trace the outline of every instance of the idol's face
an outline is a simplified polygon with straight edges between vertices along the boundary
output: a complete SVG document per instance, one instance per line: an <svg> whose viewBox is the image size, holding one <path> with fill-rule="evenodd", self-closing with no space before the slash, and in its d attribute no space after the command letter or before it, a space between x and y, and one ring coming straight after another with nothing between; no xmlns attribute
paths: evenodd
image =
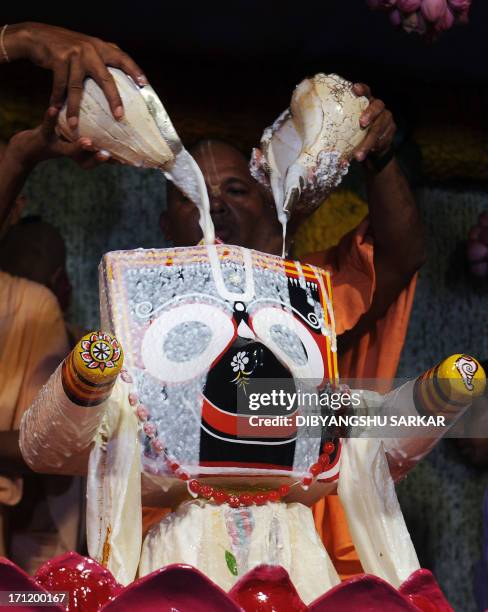
<svg viewBox="0 0 488 612"><path fill-rule="evenodd" d="M278 221L275 208L270 197L264 190L251 176L247 161L242 154L231 146L220 142L205 141L192 153L203 174L210 200L210 212L216 235L222 242L273 253L279 253L281 241L281 226ZM189 246L197 244L202 237L202 232L199 226L199 214L194 204L180 192L172 187L169 191L167 211L162 215L162 226L166 237L172 240L175 246Z"/></svg>

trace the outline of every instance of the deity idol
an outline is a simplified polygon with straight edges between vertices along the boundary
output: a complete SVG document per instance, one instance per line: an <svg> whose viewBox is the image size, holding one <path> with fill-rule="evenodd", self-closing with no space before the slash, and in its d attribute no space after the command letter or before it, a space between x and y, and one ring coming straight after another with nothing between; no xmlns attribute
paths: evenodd
<svg viewBox="0 0 488 612"><path fill-rule="evenodd" d="M454 355L418 378L386 394L358 391L359 405L353 409L368 415L426 417L423 436L387 436L355 430L356 437L346 437L335 426L310 430L305 418L311 412L300 400L308 393L324 400L345 391L339 380L333 298L329 273L317 267L232 245L215 244L205 185L198 166L183 147L161 103L149 86L139 89L121 72L113 70L127 112L124 121L113 121L101 91L88 79L80 113L80 133L123 162L160 168L200 209L204 243L195 247L108 252L100 265L101 329L84 337L53 375L22 419L20 444L26 460L35 471L88 474L88 552L123 584L175 562L193 565L227 592L244 573L261 564L284 566L306 605L341 581L316 531L309 506L325 495L338 491L364 571L398 588L420 566L396 497L393 478L403 475L425 455L485 387L485 374L476 360L466 355ZM306 201L316 207L339 182L362 135L357 118L366 101L353 95L350 84L335 75L319 75L298 85L289 108L263 136L262 150L253 157L254 172L272 190L283 227L306 190L316 189ZM142 542L141 505L171 508L170 513L151 529ZM263 401L256 411L249 399L269 396L278 388L297 400L280 411ZM313 414L330 417L330 402L323 401ZM427 417L443 416L443 427Z"/></svg>

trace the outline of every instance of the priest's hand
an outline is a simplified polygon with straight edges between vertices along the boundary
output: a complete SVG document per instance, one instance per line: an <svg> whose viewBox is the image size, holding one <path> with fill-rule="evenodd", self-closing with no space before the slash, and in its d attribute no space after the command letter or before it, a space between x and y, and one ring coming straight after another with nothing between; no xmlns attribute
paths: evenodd
<svg viewBox="0 0 488 612"><path fill-rule="evenodd" d="M392 113L385 106L383 101L372 96L371 89L366 84L354 84L354 91L357 96L365 96L369 101L369 105L362 113L360 117L360 124L363 129L369 127L368 134L356 149L354 155L356 160L362 162L369 159L381 159L387 156L391 159L392 146L396 132L396 125Z"/></svg>
<svg viewBox="0 0 488 612"><path fill-rule="evenodd" d="M36 128L21 132L12 137L0 159L0 235L11 223L18 201L18 197L30 173L37 163L49 159L62 156L69 157L83 167L87 169L106 161L110 158L109 154L102 151L94 151L90 139L80 139L75 142L68 142L56 134L56 126L59 109L50 106L41 125Z"/></svg>
<svg viewBox="0 0 488 612"><path fill-rule="evenodd" d="M114 117L119 120L123 115L123 104L113 78L107 67L116 67L128 74L140 86L147 85L147 80L142 71L133 60L114 43L108 43L97 38L58 27L39 23L27 22L7 26L4 32L3 41L7 57L3 57L3 61L10 61L21 58L28 59L37 65L53 71L53 84L50 105L60 109L67 98L67 114L69 126L73 129L77 126L84 79L89 76L94 79L104 92Z"/></svg>
<svg viewBox="0 0 488 612"><path fill-rule="evenodd" d="M69 157L85 169L90 169L110 159L110 154L104 151L98 151L93 148L90 138L81 138L74 142L69 142L55 132L59 111L56 107L51 106L46 112L42 124L35 128L21 132L12 137L7 148L6 155L8 155L20 165L29 171L40 162L49 159L60 157Z"/></svg>

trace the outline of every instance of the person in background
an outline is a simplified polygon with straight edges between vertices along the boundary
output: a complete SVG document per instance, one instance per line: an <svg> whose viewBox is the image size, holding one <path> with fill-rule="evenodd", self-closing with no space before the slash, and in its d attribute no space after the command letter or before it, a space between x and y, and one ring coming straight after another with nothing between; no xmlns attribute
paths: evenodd
<svg viewBox="0 0 488 612"><path fill-rule="evenodd" d="M0 464L0 517L2 521L0 544L1 554L9 556L31 574L46 560L54 555L78 548L80 544L83 493L81 480L72 478L44 476L31 473L23 461L18 446L18 430L21 417L43 384L70 348L62 313L69 305L71 287L65 269L65 248L63 239L55 228L37 218L27 218L7 228L0 240L0 437L1 443ZM9 225L20 215L24 204L24 198L18 197L8 220ZM5 149L0 150L0 165Z"/></svg>
<svg viewBox="0 0 488 612"><path fill-rule="evenodd" d="M66 249L64 240L58 229L36 216L27 216L8 229L4 237L0 242L0 269L14 276L25 278L45 286L56 296L60 308L64 316L70 347L71 349L85 332L76 325L65 320L71 303L72 287L66 268Z"/></svg>
<svg viewBox="0 0 488 612"><path fill-rule="evenodd" d="M57 229L37 216L29 216L23 218L10 227L0 243L0 268L11 275L29 279L49 288L56 297L63 314L69 308L72 288L66 269L66 249L64 240Z"/></svg>
<svg viewBox="0 0 488 612"><path fill-rule="evenodd" d="M63 303L68 297L68 288L63 271L49 270L48 262L39 262L35 272L57 291L58 298L45 286L0 270L0 474L0 554L5 555L8 550L12 559L29 573L34 572L41 563L60 553L77 548L81 531L79 480L32 476L22 458L18 443L18 430L21 417L48 378L69 351L68 337L58 299ZM16 135L6 146L0 144L0 237L8 233L19 217L22 203L18 198L25 181L34 166L45 159L62 155L71 157L86 168L106 159L102 154L92 154L89 141L64 142L55 136L54 128L59 110L67 98L70 127L76 129L84 77L88 74L99 83L106 95L114 116L119 119L123 116L123 105L107 65L114 66L128 72L140 86L147 82L142 72L131 59L115 45L61 28L33 23L1 27L0 64L19 59L26 59L53 72L53 86L49 108L40 127ZM36 478L35 482L26 483L22 506L12 513L8 510L22 499L25 479ZM5 255L6 267L20 265L19 261L12 261ZM27 231L25 227L13 229L9 241L18 231ZM16 249L23 255L22 245L17 242Z"/></svg>
<svg viewBox="0 0 488 612"><path fill-rule="evenodd" d="M68 341L63 317L56 298L50 290L40 284L0 271L0 474L0 510L3 524L1 548L4 555L7 549L6 535L8 535L8 545L12 545L11 530L7 519L17 513L8 513L8 507L16 504L22 499L23 485L22 476L30 474L21 457L18 441L18 432L21 418L41 387L69 351ZM44 547L44 543L38 547L25 543L25 551L29 550L29 559L13 557L26 571L32 571L37 560L45 560L40 549Z"/></svg>

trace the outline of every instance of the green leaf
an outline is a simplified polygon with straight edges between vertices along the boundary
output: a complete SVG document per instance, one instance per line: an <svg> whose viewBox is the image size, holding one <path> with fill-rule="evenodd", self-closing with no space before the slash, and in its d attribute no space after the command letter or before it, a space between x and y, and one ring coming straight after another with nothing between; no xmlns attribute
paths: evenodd
<svg viewBox="0 0 488 612"><path fill-rule="evenodd" d="M234 576L238 576L238 571L236 559L235 557L230 551L226 550L225 553L225 559L229 570Z"/></svg>

